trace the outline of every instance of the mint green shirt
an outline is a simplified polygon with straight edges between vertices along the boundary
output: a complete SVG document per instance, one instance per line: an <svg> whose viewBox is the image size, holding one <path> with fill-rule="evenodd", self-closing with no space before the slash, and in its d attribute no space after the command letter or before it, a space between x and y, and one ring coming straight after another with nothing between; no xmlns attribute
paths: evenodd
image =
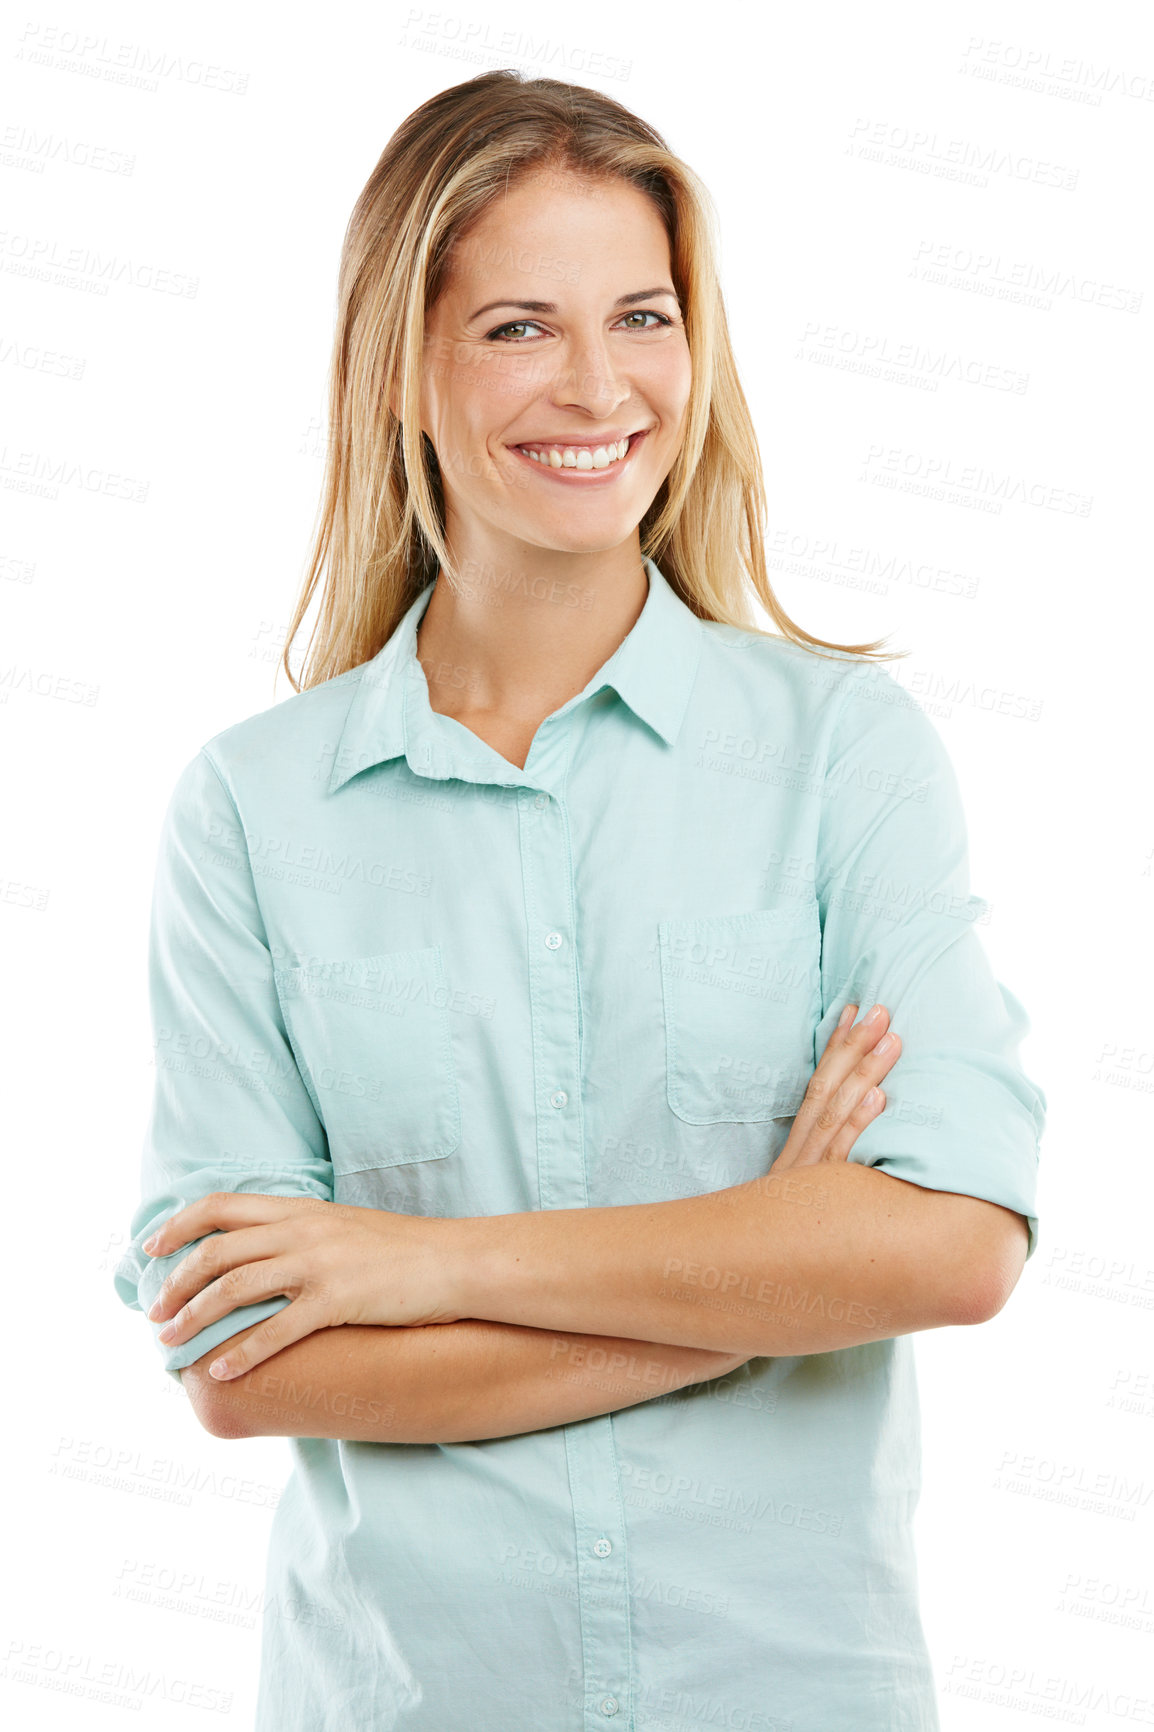
<svg viewBox="0 0 1154 1732"><path fill-rule="evenodd" d="M302 1195L443 1218L634 1203L709 1193L765 1174L782 1148L812 1070L845 1002L887 1005L904 1050L885 1082L888 1107L860 1136L850 1158L920 1186L983 1197L1025 1215L1036 1247L1035 1178L1046 1098L1019 1066L1024 1009L993 977L978 931L989 906L969 891L965 823L954 772L933 724L883 668L698 619L648 560L649 595L634 628L582 691L541 722L522 770L431 705L413 642L430 583L374 660L221 732L182 771L163 825L149 964L158 1068L131 1244L114 1277L124 1304L146 1311L181 1252L152 1261L138 1247L175 1210L213 1190ZM646 1732L892 1732L938 1728L931 1668L919 1616L911 1524L920 1482L913 1342L908 1335L829 1353L755 1358L732 1374L599 1417L502 1439L434 1446L290 1439L293 1467L270 1534L257 1732L589 1732L611 1726ZM171 1375L288 1299L244 1306L162 1356ZM824 1301L783 1281L777 1299L801 1315ZM719 1278L706 1269L686 1277L709 1301Z"/></svg>

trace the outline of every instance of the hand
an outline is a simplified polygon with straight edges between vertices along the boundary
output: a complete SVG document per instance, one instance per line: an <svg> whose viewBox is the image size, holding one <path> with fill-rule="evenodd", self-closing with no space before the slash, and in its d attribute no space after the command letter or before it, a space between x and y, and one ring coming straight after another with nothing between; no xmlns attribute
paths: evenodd
<svg viewBox="0 0 1154 1732"><path fill-rule="evenodd" d="M898 1035L888 1032L889 1045L878 1051L889 1027L888 1011L879 1004L861 1022L851 1022L859 1006L847 1003L838 1025L832 1032L812 1076L785 1145L769 1171L774 1174L788 1168L846 1160L859 1134L885 1108L885 1093L877 1086L899 1057L902 1043Z"/></svg>
<svg viewBox="0 0 1154 1732"><path fill-rule="evenodd" d="M241 1306L285 1294L292 1302L226 1351L208 1369L216 1377L238 1376L290 1344L322 1328L346 1324L420 1325L461 1320L454 1303L452 1246L460 1222L333 1203L320 1199L215 1191L173 1214L142 1247L152 1256L169 1256L182 1245L208 1234L168 1275L148 1316L155 1321L171 1316L171 1333L161 1335L168 1345L176 1345Z"/></svg>

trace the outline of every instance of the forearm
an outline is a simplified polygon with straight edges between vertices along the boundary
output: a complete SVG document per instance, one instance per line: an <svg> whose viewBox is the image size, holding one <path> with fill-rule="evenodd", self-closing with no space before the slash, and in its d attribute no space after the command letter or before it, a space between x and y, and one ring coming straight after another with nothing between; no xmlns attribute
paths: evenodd
<svg viewBox="0 0 1154 1732"><path fill-rule="evenodd" d="M629 1407L666 1392L723 1375L749 1355L625 1338L605 1338L469 1319L453 1323L409 1328L349 1325L319 1330L274 1354L245 1375L219 1384L206 1369L221 1349L213 1348L182 1374L201 1422L217 1437L292 1436L410 1444L470 1441L529 1432ZM255 1323L232 1338L237 1343L261 1325Z"/></svg>
<svg viewBox="0 0 1154 1732"><path fill-rule="evenodd" d="M744 1356L819 1353L947 1324L982 1320L988 1291L1009 1292L1024 1254L1026 1223L1006 1209L972 1197L924 1189L859 1164L830 1164L803 1168L706 1195L651 1204L535 1212L462 1220L458 1254L459 1303L471 1316L541 1328L612 1334L624 1328L648 1340L742 1352Z"/></svg>

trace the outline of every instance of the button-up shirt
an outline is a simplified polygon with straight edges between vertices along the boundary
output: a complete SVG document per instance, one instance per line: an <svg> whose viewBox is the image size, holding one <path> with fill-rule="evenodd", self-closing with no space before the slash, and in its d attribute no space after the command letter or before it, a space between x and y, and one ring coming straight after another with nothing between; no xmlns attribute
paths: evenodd
<svg viewBox="0 0 1154 1732"><path fill-rule="evenodd" d="M887 1107L859 1136L849 1158L919 1186L981 1197L1025 1215L1034 1252L1036 1161L1047 1101L1019 1064L1024 1008L993 976L979 934L989 905L969 891L965 821L953 768L932 722L885 668L842 652L819 656L784 639L697 618L650 559L646 602L632 629L584 689L541 722L522 769L431 704L414 637L435 585L426 585L374 659L221 732L180 774L162 831L149 959L157 1071L132 1243L114 1278L123 1302L146 1312L181 1251L152 1261L139 1245L175 1210L214 1190L296 1195L441 1218L608 1206L701 1195L765 1175L781 1150L815 1064L845 1003L885 1003L904 1047L885 1081ZM578 1422L480 1442L426 1444L290 1439L293 1467L270 1532L258 1732L593 1732L610 1724L643 1732L889 1732L937 1727L931 1667L919 1617L911 1524L919 1486L918 1416L910 1336L827 1352L754 1358L730 1374ZM172 1375L288 1299L245 1305L162 1355ZM790 1282L767 1244L760 1297L807 1316L828 1299ZM719 1270L674 1271L689 1299L725 1306Z"/></svg>

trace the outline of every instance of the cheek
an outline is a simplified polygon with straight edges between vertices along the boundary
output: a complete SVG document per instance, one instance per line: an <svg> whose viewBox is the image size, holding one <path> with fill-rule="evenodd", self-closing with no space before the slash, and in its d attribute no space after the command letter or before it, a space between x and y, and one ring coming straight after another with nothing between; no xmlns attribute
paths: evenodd
<svg viewBox="0 0 1154 1732"><path fill-rule="evenodd" d="M507 399L501 398L502 408L498 412L492 391L471 389L466 394L463 390L450 402L442 401L430 433L437 456L446 495L455 497L459 505L471 504L480 508L490 499L495 483L506 489L510 481L509 472L518 460L504 448L501 419ZM513 479L525 485L518 472Z"/></svg>
<svg viewBox="0 0 1154 1732"><path fill-rule="evenodd" d="M670 423L679 422L687 404L692 382L691 356L683 337L671 342L653 355L647 383L649 397L654 408Z"/></svg>
<svg viewBox="0 0 1154 1732"><path fill-rule="evenodd" d="M487 416L492 417L492 391L488 388L484 368L467 346L444 340L430 343L423 372L421 401L423 421L435 445L452 440L458 443L483 436Z"/></svg>
<svg viewBox="0 0 1154 1732"><path fill-rule="evenodd" d="M484 455L486 436L483 403L478 402L475 383L461 376L463 369L457 368L457 378L450 378L444 371L423 399L423 425L431 441L446 482L467 478L471 467L475 469L478 453Z"/></svg>

